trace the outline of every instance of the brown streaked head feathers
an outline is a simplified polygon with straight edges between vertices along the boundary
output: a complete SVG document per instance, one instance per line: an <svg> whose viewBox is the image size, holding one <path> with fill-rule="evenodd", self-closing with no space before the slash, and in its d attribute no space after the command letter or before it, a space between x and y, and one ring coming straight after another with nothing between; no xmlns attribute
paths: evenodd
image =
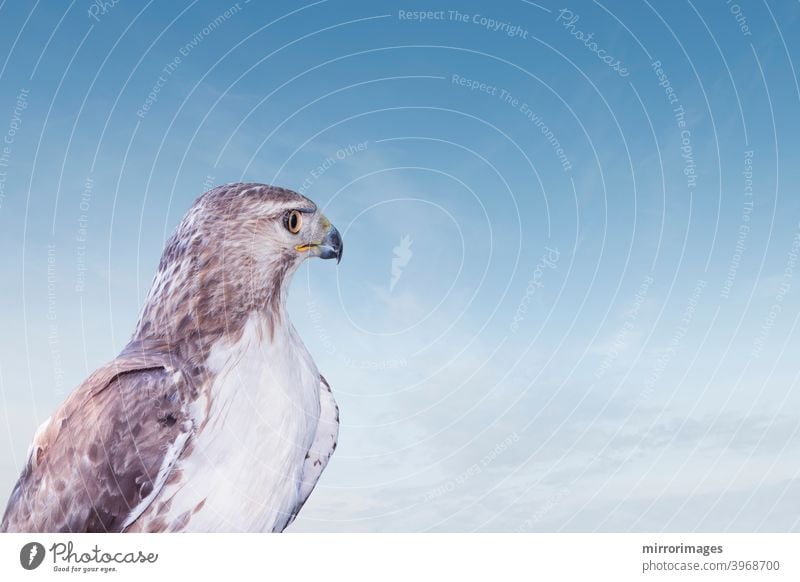
<svg viewBox="0 0 800 582"><path fill-rule="evenodd" d="M163 253L154 282L143 309L134 337L140 339L156 337L186 352L183 342L204 339L203 345L190 346L188 351L202 351L222 334L237 334L251 310L261 310L274 325L282 318L285 293L290 277L307 256L327 256L314 250L326 236L335 235L338 245L335 256L341 256L341 240L336 230L311 200L291 190L253 183L235 183L214 188L198 198L170 238ZM300 231L294 234L288 230L286 223L288 212L300 211L303 219ZM297 250L300 245L311 246L310 250Z"/></svg>

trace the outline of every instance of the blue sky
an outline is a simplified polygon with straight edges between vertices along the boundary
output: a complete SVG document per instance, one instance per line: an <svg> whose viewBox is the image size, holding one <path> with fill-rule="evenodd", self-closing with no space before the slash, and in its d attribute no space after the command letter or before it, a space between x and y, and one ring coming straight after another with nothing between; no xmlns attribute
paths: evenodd
<svg viewBox="0 0 800 582"><path fill-rule="evenodd" d="M6 429L0 432L0 490L11 491L33 431L84 376L117 353L130 336L166 238L197 195L215 184L248 179L293 188L315 200L344 235L347 252L341 265L312 261L297 274L289 301L293 320L335 392L343 415L339 448L293 531L796 531L800 526L798 344L800 200L796 193L800 95L797 78L799 5L787 2L504 2L500 3L290 2L94 3L76 0L70 3L0 3L0 242L4 251L0 383Z"/></svg>

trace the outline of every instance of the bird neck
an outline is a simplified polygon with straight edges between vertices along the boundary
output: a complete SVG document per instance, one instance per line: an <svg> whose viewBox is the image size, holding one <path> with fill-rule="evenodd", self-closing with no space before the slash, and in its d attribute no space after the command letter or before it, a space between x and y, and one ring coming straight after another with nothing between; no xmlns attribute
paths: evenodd
<svg viewBox="0 0 800 582"><path fill-rule="evenodd" d="M181 269L160 268L143 308L131 341L157 341L167 345L182 358L192 361L204 361L212 345L221 338L234 338L240 336L248 319L252 314L257 314L272 337L277 329L291 325L286 311L287 289L292 270L275 269L268 284L263 284L256 276L248 277L248 268L213 269L206 265ZM237 273L238 279L228 273Z"/></svg>

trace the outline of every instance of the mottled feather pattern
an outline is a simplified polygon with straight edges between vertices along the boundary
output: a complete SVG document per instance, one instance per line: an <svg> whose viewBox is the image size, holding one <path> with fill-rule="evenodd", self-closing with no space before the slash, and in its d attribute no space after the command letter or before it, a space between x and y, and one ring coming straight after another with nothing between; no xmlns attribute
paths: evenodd
<svg viewBox="0 0 800 582"><path fill-rule="evenodd" d="M306 212L318 212L312 201L292 191L260 184L238 183L213 189L196 200L168 241L130 343L117 358L88 377L38 430L21 475L13 491L0 526L3 532L86 532L220 530L241 531L249 526L208 520L221 508L208 506L207 495L198 496L189 475L201 481L214 478L214 467L204 463L211 451L207 444L218 440L211 418L216 398L236 399L239 389L251 395L295 394L302 406L287 407L297 431L296 440L312 444L285 476L274 481L274 492L259 492L256 473L248 482L256 486L246 497L272 499L284 509L255 506L256 517L246 508L242 522L263 531L281 531L296 515L311 492L335 448L338 431L338 408L326 380L322 379L284 312L288 280L304 258L286 241L280 218L290 209L300 207ZM212 351L222 346L252 345L251 339L241 343L248 321L259 321L257 342L247 359L251 377L291 383L302 377L303 386L227 386L223 394L210 361ZM258 368L258 350L264 350L274 370ZM237 352L232 351L227 374L236 373ZM306 242L320 237L316 226L304 232ZM267 457L252 467L269 465L270 451L253 447ZM294 454L289 448L276 457L290 461ZM252 470L247 463L231 468L236 472ZM331 226L322 216L318 224ZM266 406L288 405L278 401Z"/></svg>
<svg viewBox="0 0 800 582"><path fill-rule="evenodd" d="M91 375L53 415L33 443L27 463L13 493L1 525L0 531L74 532L118 532L132 508L151 492L155 478L162 463L166 445L174 441L180 433L192 428L187 422L184 405L191 391L187 382L166 365L156 367L151 358L145 363L140 358L124 356Z"/></svg>

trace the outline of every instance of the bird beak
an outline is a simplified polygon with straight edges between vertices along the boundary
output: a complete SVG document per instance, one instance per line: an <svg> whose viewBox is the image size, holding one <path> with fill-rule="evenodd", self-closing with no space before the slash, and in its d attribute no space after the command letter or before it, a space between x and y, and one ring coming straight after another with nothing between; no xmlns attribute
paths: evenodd
<svg viewBox="0 0 800 582"><path fill-rule="evenodd" d="M318 248L319 249L318 256L323 259L337 258L337 265L341 259L343 251L343 242L339 231L332 225L330 225L329 231Z"/></svg>
<svg viewBox="0 0 800 582"><path fill-rule="evenodd" d="M298 245L294 248L300 252L308 252L315 256L325 259L337 258L337 263L340 262L343 250L343 244L341 236L339 232L326 218L322 217L321 224L327 231L325 236L320 242L309 243Z"/></svg>

